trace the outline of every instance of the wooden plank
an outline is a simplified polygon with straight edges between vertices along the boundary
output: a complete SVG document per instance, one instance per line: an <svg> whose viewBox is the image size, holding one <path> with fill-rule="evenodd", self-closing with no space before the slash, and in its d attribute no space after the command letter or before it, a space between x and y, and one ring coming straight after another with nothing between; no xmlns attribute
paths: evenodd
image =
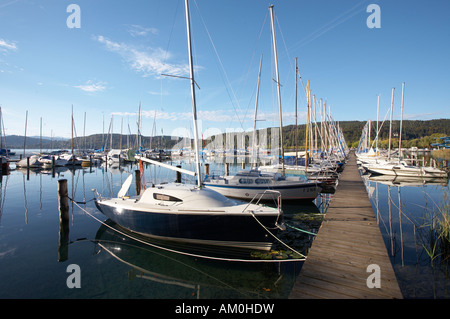
<svg viewBox="0 0 450 319"><path fill-rule="evenodd" d="M327 211L325 218L309 252L306 260L295 283L289 298L318 298L335 299L348 298L367 299L390 298L403 298L378 225L365 188L357 168L355 154L351 153L347 164L339 179L338 187ZM381 288L367 288L367 279L372 274L367 272L367 266L375 264L380 267L380 274Z"/></svg>
<svg viewBox="0 0 450 319"><path fill-rule="evenodd" d="M382 289L370 289L366 287L365 279L361 284L361 281L356 281L348 280L348 278L334 276L333 274L328 273L324 273L320 274L316 272L313 276L307 276L303 277L303 284L307 284L310 286L314 286L317 288L322 288L331 298L331 294L335 294L338 298L342 298L344 296L351 298L367 299L369 298L374 299L389 298L389 296L384 293Z"/></svg>

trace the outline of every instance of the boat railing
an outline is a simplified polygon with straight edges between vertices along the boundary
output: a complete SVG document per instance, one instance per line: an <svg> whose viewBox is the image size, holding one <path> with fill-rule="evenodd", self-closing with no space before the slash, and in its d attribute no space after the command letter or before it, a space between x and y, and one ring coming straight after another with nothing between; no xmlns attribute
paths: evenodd
<svg viewBox="0 0 450 319"><path fill-rule="evenodd" d="M281 194L279 191L267 189L262 192L255 194L248 204L245 206L242 212L245 212L250 205L251 204L255 201L256 201L254 204L258 205L263 198L267 193L271 193L273 196L274 201L276 200L278 211L280 215L282 211L281 206L282 201L281 200Z"/></svg>
<svg viewBox="0 0 450 319"><path fill-rule="evenodd" d="M96 200L100 201L102 200L102 196L101 195L97 190L96 188L92 188L91 190L93 193L95 201L98 201Z"/></svg>

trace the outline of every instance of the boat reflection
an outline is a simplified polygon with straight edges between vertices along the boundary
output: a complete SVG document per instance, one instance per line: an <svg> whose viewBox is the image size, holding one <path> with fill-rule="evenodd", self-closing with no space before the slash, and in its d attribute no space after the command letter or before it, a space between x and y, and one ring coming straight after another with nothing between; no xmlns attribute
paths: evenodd
<svg viewBox="0 0 450 319"><path fill-rule="evenodd" d="M407 186L413 186L434 185L442 185L444 186L448 184L448 179L444 177L445 178L434 177L436 178L424 178L420 176L415 177L411 176L400 176L378 175L371 175L367 177L371 181L391 186L400 186L398 187Z"/></svg>
<svg viewBox="0 0 450 319"><path fill-rule="evenodd" d="M225 289L227 297L231 294L237 298L287 298L282 293L290 290L285 287L294 284L295 276L289 275L287 269L292 273L293 263L300 269L299 263L262 262L227 261L214 259L219 258L243 259L252 260L248 250L192 245L151 240L145 237L129 232L108 219L98 230L95 239L98 246L105 252L130 267L128 274L129 279L143 279L165 285L167 289L162 289L166 294L158 297L171 298L218 298L223 295ZM199 258L188 254L207 256L209 258ZM165 295L170 291L172 296ZM283 264L291 264L287 267Z"/></svg>

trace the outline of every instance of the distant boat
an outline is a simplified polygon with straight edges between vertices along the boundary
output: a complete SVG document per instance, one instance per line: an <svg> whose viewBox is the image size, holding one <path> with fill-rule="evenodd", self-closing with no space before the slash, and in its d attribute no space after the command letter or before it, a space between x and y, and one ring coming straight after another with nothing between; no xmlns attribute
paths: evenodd
<svg viewBox="0 0 450 319"><path fill-rule="evenodd" d="M368 178L369 181L377 182L383 184L391 186L400 186L398 187L407 186L413 186L434 185L445 185L449 182L447 178L425 178L418 176L404 176L382 175L370 175Z"/></svg>
<svg viewBox="0 0 450 319"><path fill-rule="evenodd" d="M16 167L21 168L40 168L42 167L42 163L39 161L40 155L33 155L28 158L24 158L20 160L16 163Z"/></svg>
<svg viewBox="0 0 450 319"><path fill-rule="evenodd" d="M374 163L368 164L363 164L363 167L368 171L372 173L377 174L396 176L406 176L428 178L442 178L448 176L448 172L442 169L435 167L419 166L407 165L404 161L398 162L383 161L383 162Z"/></svg>
<svg viewBox="0 0 450 319"><path fill-rule="evenodd" d="M1 170L2 174L7 173L9 169L9 163L7 157L3 156L0 156L1 168Z"/></svg>
<svg viewBox="0 0 450 319"><path fill-rule="evenodd" d="M117 163L121 163L123 162L123 158L121 156L121 152L123 152L119 149L113 149L108 152L106 157L107 159L107 163L110 165Z"/></svg>
<svg viewBox="0 0 450 319"><path fill-rule="evenodd" d="M64 153L59 156L59 157L67 161L67 165L81 165L83 161L78 158L71 153Z"/></svg>
<svg viewBox="0 0 450 319"><path fill-rule="evenodd" d="M0 150L0 156L13 156L17 153L14 152L12 152L10 151L12 150L3 148L1 149Z"/></svg>
<svg viewBox="0 0 450 319"><path fill-rule="evenodd" d="M204 184L207 188L213 189L228 197L243 199L252 199L256 196L262 196L261 199L270 200L274 196L264 190L271 190L279 192L282 200L313 200L319 195L322 189L320 182L309 181L300 177L285 177L285 163L282 133L282 117L281 102L277 55L274 23L273 10L273 6L269 7L271 15L273 42L278 92L280 139L281 152L282 156L281 161L281 173L262 172L258 169L243 170L233 176L209 176L205 179ZM255 133L257 108L258 98L256 100L254 120L254 131ZM259 83L261 71L261 61L260 63L257 92L259 91ZM253 145L256 145L255 134Z"/></svg>
<svg viewBox="0 0 450 319"><path fill-rule="evenodd" d="M2 133L4 132L3 121L3 117L1 107L0 108L0 142L1 146L0 151L1 173L4 174L8 172L9 168L9 162L8 160L10 155L15 155L15 153L10 151L9 149L3 148L3 139L4 137ZM6 139L5 141L5 146L6 144Z"/></svg>
<svg viewBox="0 0 450 319"><path fill-rule="evenodd" d="M321 192L322 188L321 183L311 181L298 177L286 177L279 173L262 172L256 168L250 170L243 170L232 176L219 176L211 175L206 177L204 184L206 187L217 191L225 196L240 199L252 199L256 196L261 196L261 199L268 200L274 199L273 194L264 190L271 190L279 192L282 200L314 200Z"/></svg>
<svg viewBox="0 0 450 319"><path fill-rule="evenodd" d="M277 229L284 229L282 221L282 214L281 209L232 200L215 191L202 186L198 143L197 118L195 95L195 85L190 34L189 9L188 0L185 0L186 18L189 54L190 76L193 114L196 173L145 158L137 155L137 159L189 174L197 177L197 185L189 185L178 183L170 183L155 185L145 189L140 196L129 197L125 196L132 180L132 174L128 177L118 194L116 198L107 199L97 195L95 201L99 210L117 224L132 231L149 237L183 242L267 250L271 248L274 238L269 233L276 234Z"/></svg>
<svg viewBox="0 0 450 319"><path fill-rule="evenodd" d="M333 166L326 166L325 162L319 164L309 163L306 168L305 165L284 165L284 173L291 175L297 175L303 176L309 180L329 184L335 184L338 177L337 171L341 166L337 164ZM273 173L282 171L282 164L274 164L270 165L260 166L259 169L264 172L271 172Z"/></svg>
<svg viewBox="0 0 450 319"><path fill-rule="evenodd" d="M50 168L54 166L55 167L59 167L66 166L68 163L69 162L65 159L58 156L50 155L44 155L40 157L39 156L38 160L41 164L42 168Z"/></svg>

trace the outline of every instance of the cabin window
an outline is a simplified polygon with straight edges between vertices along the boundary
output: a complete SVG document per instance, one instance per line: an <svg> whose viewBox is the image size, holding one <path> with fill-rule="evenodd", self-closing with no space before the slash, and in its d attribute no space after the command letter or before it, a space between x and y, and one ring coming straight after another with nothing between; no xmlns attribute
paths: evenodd
<svg viewBox="0 0 450 319"><path fill-rule="evenodd" d="M270 180L269 179L257 178L255 181L256 184L266 184L270 183Z"/></svg>
<svg viewBox="0 0 450 319"><path fill-rule="evenodd" d="M239 181L240 184L252 184L253 182L253 180L252 179L244 178L240 178Z"/></svg>
<svg viewBox="0 0 450 319"><path fill-rule="evenodd" d="M166 194L154 193L153 196L154 199L166 201L182 202L182 200L173 196L167 195Z"/></svg>

